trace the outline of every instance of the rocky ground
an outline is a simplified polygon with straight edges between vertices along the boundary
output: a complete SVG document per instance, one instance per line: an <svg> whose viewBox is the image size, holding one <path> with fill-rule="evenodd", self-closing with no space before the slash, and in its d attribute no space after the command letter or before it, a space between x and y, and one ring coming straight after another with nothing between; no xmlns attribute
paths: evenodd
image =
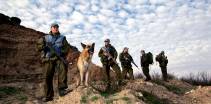
<svg viewBox="0 0 211 104"><path fill-rule="evenodd" d="M55 86L55 96L54 100L47 103L48 104L211 104L211 86L193 86L178 80L170 80L169 82L165 82L161 81L163 83L151 81L146 83L143 79L137 79L132 81L124 81L123 85L119 87L115 85L109 90L107 91L104 90L106 86L102 83L94 83L96 84L89 87L85 87L81 86L78 87L74 84L69 85L69 89L72 89L72 91L63 97L59 97ZM45 104L41 100L43 93L42 83L19 82L17 83L1 84L0 89L0 104Z"/></svg>
<svg viewBox="0 0 211 104"><path fill-rule="evenodd" d="M83 103L92 104L211 104L211 87L195 87L181 81L175 80L171 80L168 82L164 82L164 84L157 83L152 81L153 82L146 82L142 80L144 79L137 79L133 81L125 81L125 84L122 86L117 88L113 91L102 92L91 87L86 88L82 87L79 87L75 89L70 93L64 97L59 97L54 100L54 101L47 103L50 104L68 104L72 103L79 104Z"/></svg>

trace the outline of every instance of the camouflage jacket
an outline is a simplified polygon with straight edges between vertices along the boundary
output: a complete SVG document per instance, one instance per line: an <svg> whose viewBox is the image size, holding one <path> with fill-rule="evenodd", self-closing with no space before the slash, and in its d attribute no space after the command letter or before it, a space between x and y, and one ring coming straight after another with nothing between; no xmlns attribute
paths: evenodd
<svg viewBox="0 0 211 104"><path fill-rule="evenodd" d="M161 55L159 56L160 58L158 62L159 62L160 67L166 67L168 63L168 60L166 56L165 55Z"/></svg>
<svg viewBox="0 0 211 104"><path fill-rule="evenodd" d="M49 58L51 60L55 60L59 58L56 56L56 55L54 50L49 50L51 54L51 56L50 57L46 57L46 51L45 51L48 46L47 47L45 37L42 37L38 39L37 44L37 49L41 54L41 58L44 59ZM67 41L65 37L62 42L62 45L60 49L61 55L61 57L65 57L67 54L70 47L70 46ZM50 35L52 35L51 33ZM60 35L59 33L58 35Z"/></svg>
<svg viewBox="0 0 211 104"><path fill-rule="evenodd" d="M133 60L132 56L128 53L122 53L124 52L120 53L119 57L120 63L121 61L121 66L124 68L131 68L132 66L132 64L130 64L134 61Z"/></svg>
<svg viewBox="0 0 211 104"><path fill-rule="evenodd" d="M113 58L116 60L116 59L118 55L118 54L116 50L112 45L108 45L107 47L102 47L100 50L98 54L98 56L99 56L102 63L103 64L105 64L110 62L112 61L107 58L109 57L104 55L104 50L102 48L106 48Z"/></svg>

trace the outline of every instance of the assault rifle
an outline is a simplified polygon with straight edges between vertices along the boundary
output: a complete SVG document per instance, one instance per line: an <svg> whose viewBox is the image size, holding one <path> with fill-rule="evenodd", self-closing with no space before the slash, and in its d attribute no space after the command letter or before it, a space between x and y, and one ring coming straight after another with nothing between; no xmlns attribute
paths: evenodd
<svg viewBox="0 0 211 104"><path fill-rule="evenodd" d="M65 66L68 66L68 62L62 57L60 55L53 47L52 44L48 43L46 43L46 45L49 49L50 47L50 51L51 49L62 62L63 62Z"/></svg>
<svg viewBox="0 0 211 104"><path fill-rule="evenodd" d="M131 62L139 69L139 67L137 65L137 63L136 65L134 61Z"/></svg>
<svg viewBox="0 0 211 104"><path fill-rule="evenodd" d="M119 64L117 62L109 52L107 48L105 47L102 48L102 49L104 53L106 53L108 56L109 61L111 58L112 60L115 64Z"/></svg>

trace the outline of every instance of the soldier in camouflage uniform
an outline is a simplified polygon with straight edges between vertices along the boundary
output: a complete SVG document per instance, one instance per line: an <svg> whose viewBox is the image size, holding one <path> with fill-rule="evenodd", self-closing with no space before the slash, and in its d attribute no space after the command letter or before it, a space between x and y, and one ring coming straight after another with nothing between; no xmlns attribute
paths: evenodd
<svg viewBox="0 0 211 104"><path fill-rule="evenodd" d="M60 96L64 96L67 92L66 88L67 89L68 88L67 83L67 65L59 58L60 57L64 58L66 55L70 47L65 37L66 36L61 35L59 31L59 27L58 24L52 24L51 26L51 30L49 34L42 37L38 40L37 47L39 51L40 51L42 55L41 56L43 66L44 76L44 97L46 97L42 100L45 102L53 100L54 95L53 84L53 77L56 70L58 73L58 86L59 94ZM53 46L51 47L51 49L49 45ZM57 56L59 55L59 57Z"/></svg>
<svg viewBox="0 0 211 104"><path fill-rule="evenodd" d="M162 52L160 54L156 56L156 61L158 61L161 69L162 75L164 81L167 81L168 77L167 70L167 66L168 62L167 55L166 57L164 51L160 51Z"/></svg>
<svg viewBox="0 0 211 104"><path fill-rule="evenodd" d="M126 79L127 73L129 73L129 78L133 80L134 79L132 65L131 63L133 62L133 58L131 56L128 52L128 49L130 49L126 47L124 48L122 53L120 53L119 60L120 60L123 72L122 73L122 77Z"/></svg>
<svg viewBox="0 0 211 104"><path fill-rule="evenodd" d="M142 56L140 57L142 70L146 78L145 81L147 81L151 80L151 77L149 73L149 65L148 61L147 57L148 59L147 55L144 50L141 50L141 52Z"/></svg>
<svg viewBox="0 0 211 104"><path fill-rule="evenodd" d="M110 40L108 39L107 39L103 42L105 42L105 46L101 48L98 54L98 55L101 59L101 63L103 64L103 68L106 72L107 77L108 87L110 87L110 82L111 84L110 77L110 68L111 66L114 71L115 71L117 80L118 80L119 85L120 84L122 80L121 76L121 72L120 68L117 63L116 60L116 59L118 55L118 54L115 48L110 44Z"/></svg>

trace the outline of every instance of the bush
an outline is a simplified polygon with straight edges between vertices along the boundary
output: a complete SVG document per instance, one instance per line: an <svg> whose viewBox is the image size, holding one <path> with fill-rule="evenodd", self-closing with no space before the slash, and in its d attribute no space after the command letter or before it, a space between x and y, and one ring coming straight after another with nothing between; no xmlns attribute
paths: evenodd
<svg viewBox="0 0 211 104"><path fill-rule="evenodd" d="M162 75L158 73L156 73L154 72L151 76L153 80L162 80ZM173 80L173 79L177 79L177 78L174 74L170 73L168 73L168 79Z"/></svg>
<svg viewBox="0 0 211 104"><path fill-rule="evenodd" d="M211 76L206 72L200 72L200 73L193 75L195 74L191 73L186 77L179 78L181 79L181 80L191 84L194 85L195 85L210 86L211 84Z"/></svg>
<svg viewBox="0 0 211 104"><path fill-rule="evenodd" d="M140 79L144 78L144 75L140 73L138 73L135 77L136 79Z"/></svg>

